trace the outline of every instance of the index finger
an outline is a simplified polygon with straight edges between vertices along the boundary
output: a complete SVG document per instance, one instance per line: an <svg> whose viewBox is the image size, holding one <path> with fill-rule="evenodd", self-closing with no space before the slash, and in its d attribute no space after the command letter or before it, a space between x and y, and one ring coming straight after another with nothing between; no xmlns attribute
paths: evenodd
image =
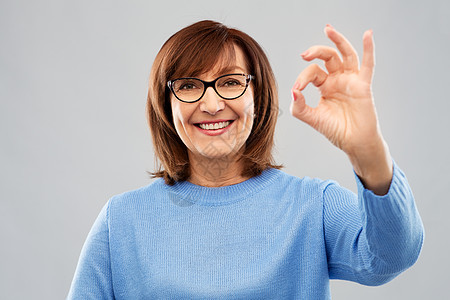
<svg viewBox="0 0 450 300"><path fill-rule="evenodd" d="M342 54L344 70L353 71L358 71L359 63L357 54L355 50L351 44L342 34L335 30L332 26L327 24L325 31L326 35L333 41L340 52Z"/></svg>
<svg viewBox="0 0 450 300"><path fill-rule="evenodd" d="M363 78L368 82L371 82L373 75L374 68L375 64L374 43L373 38L373 34L372 30L368 30L364 33L363 38L363 56L360 73Z"/></svg>

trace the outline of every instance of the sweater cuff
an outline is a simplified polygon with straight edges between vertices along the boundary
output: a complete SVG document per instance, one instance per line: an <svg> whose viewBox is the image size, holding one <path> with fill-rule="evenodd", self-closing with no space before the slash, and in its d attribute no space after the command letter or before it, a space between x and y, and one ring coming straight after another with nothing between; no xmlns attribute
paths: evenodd
<svg viewBox="0 0 450 300"><path fill-rule="evenodd" d="M402 171L393 159L393 175L389 187L388 192L384 195L376 195L373 191L366 188L357 174L354 170L353 170L357 185L358 193L359 198L363 197L369 197L375 199L383 199L392 197L394 193L395 194L399 192L399 188L402 193L406 190L411 191L405 175ZM408 193L407 197L408 196L412 197L412 193Z"/></svg>
<svg viewBox="0 0 450 300"><path fill-rule="evenodd" d="M420 220L414 200L414 197L405 175L395 162L393 160L393 176L387 194L381 196L376 194L370 190L365 188L363 184L355 172L354 171L358 189L358 196L359 206L364 224L374 224L381 222L380 224L391 225L391 228L395 230L401 230L399 227L403 226L405 221L413 226L419 226Z"/></svg>
<svg viewBox="0 0 450 300"><path fill-rule="evenodd" d="M392 189L393 185L394 184L398 183L398 180L396 180L400 175L401 180L406 180L405 177L404 173L401 171L397 165L394 160L392 160L393 166L393 173L391 181L389 187L388 192L384 195L377 195L371 190L366 188L362 182L360 178L355 171L354 169L353 172L356 180L359 199L367 193L371 198L387 198L385 197L392 193Z"/></svg>

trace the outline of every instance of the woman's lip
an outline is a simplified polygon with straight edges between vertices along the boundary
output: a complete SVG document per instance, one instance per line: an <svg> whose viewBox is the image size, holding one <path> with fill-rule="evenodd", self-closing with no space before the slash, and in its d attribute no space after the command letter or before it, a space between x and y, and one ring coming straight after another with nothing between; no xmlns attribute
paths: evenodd
<svg viewBox="0 0 450 300"><path fill-rule="evenodd" d="M229 125L223 128L219 129L214 129L210 130L202 129L201 127L197 126L195 126L199 131L207 135L211 136L215 136L220 135L227 131L231 126L234 122L234 120L232 120L218 121L220 120L212 122L210 121L199 123L194 123L197 124L212 124L220 122L225 122L229 121L230 123Z"/></svg>

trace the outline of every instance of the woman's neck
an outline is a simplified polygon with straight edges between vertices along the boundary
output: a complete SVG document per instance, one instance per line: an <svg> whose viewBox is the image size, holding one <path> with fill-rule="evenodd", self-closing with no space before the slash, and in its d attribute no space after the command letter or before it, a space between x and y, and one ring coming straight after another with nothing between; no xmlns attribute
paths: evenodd
<svg viewBox="0 0 450 300"><path fill-rule="evenodd" d="M190 154L189 156L190 166L190 172L191 174L188 181L194 184L209 187L216 187L232 185L242 182L249 178L241 175L244 167L242 160L238 160L236 155L217 158L212 158Z"/></svg>

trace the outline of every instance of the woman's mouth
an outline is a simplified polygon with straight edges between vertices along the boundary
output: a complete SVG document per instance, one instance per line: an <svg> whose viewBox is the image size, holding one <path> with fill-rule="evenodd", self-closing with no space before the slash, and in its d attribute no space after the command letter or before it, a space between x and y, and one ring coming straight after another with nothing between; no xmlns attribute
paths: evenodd
<svg viewBox="0 0 450 300"><path fill-rule="evenodd" d="M231 122L229 121L224 121L226 122L207 123L201 123L197 125L202 129L207 130L216 130L224 128L228 126Z"/></svg>
<svg viewBox="0 0 450 300"><path fill-rule="evenodd" d="M223 133L232 124L234 120L223 120L225 121L205 122L193 124L197 127L203 132L209 135L214 135Z"/></svg>

